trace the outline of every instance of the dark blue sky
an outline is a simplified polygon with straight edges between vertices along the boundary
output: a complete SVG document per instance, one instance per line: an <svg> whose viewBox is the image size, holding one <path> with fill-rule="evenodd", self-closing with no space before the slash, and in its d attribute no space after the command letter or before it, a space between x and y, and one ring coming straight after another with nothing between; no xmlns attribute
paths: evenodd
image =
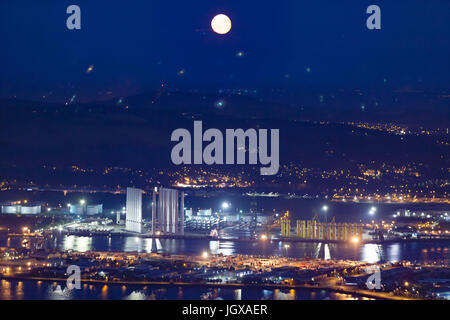
<svg viewBox="0 0 450 320"><path fill-rule="evenodd" d="M240 0L219 1L207 0L185 1L134 0L130 1L100 0L44 0L40 1L4 0L0 2L0 37L2 44L0 52L0 96L6 97L16 96L31 99L44 95L62 98L76 93L86 99L98 99L109 91L118 96L157 88L163 83L170 88L189 89L208 89L245 87L252 88L282 87L294 90L311 86L353 89L378 87L388 84L394 87L417 87L429 89L447 89L450 84L450 0L411 0L359 1L311 0L246 1ZM233 23L232 32L223 36L213 33L210 28L210 19L219 12L229 15ZM382 30L369 31L366 27L366 7L371 4L378 4L382 11ZM66 29L66 7L72 4L80 5L82 14L82 29L74 31ZM94 70L86 75L86 69L92 64Z"/></svg>

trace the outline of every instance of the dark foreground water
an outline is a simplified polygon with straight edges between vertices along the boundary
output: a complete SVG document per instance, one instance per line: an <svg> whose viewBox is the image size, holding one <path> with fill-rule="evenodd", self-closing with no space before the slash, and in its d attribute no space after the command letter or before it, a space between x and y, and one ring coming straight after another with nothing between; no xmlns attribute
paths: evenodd
<svg viewBox="0 0 450 320"><path fill-rule="evenodd" d="M67 299L86 300L162 300L190 300L213 299L236 300L321 300L328 299L335 300L358 299L367 299L367 298L338 293L330 292L323 290L296 289L288 290L265 290L257 288L230 289L210 288L206 286L196 287L186 287L170 286L160 287L156 286L116 285L90 285L86 284L79 290L67 290L64 283L33 281L27 280L23 281L15 280L0 280L0 300L34 300L38 299L63 300Z"/></svg>

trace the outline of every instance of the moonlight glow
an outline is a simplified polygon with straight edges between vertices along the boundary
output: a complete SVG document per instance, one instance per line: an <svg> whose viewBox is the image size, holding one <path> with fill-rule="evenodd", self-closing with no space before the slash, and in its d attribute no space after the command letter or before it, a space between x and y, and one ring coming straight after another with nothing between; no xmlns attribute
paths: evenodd
<svg viewBox="0 0 450 320"><path fill-rule="evenodd" d="M223 14L219 14L214 17L211 22L211 27L213 31L219 34L224 34L228 33L231 29L231 21L229 17Z"/></svg>

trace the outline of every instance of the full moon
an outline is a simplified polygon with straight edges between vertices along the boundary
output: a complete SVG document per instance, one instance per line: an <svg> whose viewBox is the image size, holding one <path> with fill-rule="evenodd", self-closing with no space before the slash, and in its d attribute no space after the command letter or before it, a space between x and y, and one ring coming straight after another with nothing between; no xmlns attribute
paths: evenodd
<svg viewBox="0 0 450 320"><path fill-rule="evenodd" d="M219 34L224 34L228 33L231 29L231 21L229 17L223 14L218 14L212 19L211 23L211 27L213 31Z"/></svg>

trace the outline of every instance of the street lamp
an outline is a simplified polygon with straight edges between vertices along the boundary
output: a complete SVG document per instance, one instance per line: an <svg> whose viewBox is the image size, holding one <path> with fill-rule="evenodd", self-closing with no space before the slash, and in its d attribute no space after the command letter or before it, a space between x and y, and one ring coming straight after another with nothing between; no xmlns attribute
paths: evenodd
<svg viewBox="0 0 450 320"><path fill-rule="evenodd" d="M230 207L230 203L226 202L223 202L222 205L223 210L224 209L228 209Z"/></svg>
<svg viewBox="0 0 450 320"><path fill-rule="evenodd" d="M351 238L351 242L355 244L359 243L359 238L355 236Z"/></svg>
<svg viewBox="0 0 450 320"><path fill-rule="evenodd" d="M325 224L327 221L327 216L328 206L326 205L325 204L322 208L322 209L325 213Z"/></svg>
<svg viewBox="0 0 450 320"><path fill-rule="evenodd" d="M283 247L285 250L285 254L287 257L288 253L288 249L290 248L290 244L284 244Z"/></svg>

